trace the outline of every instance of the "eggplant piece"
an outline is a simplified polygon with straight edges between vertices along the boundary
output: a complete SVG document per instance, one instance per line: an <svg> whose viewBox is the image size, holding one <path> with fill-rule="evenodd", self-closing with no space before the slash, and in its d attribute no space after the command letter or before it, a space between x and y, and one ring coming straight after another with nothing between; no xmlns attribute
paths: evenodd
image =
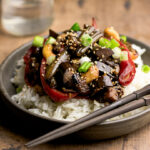
<svg viewBox="0 0 150 150"><path fill-rule="evenodd" d="M104 101L114 102L118 100L119 98L117 90L115 87L108 87L106 92L104 94Z"/></svg>
<svg viewBox="0 0 150 150"><path fill-rule="evenodd" d="M116 64L115 62L110 60L106 60L105 63L113 68L117 65Z"/></svg>
<svg viewBox="0 0 150 150"><path fill-rule="evenodd" d="M59 68L60 71L63 77L63 81L64 85L71 88L72 86L72 77L75 72L75 70L71 65L69 62L64 62L66 63L61 63L60 67Z"/></svg>
<svg viewBox="0 0 150 150"><path fill-rule="evenodd" d="M81 44L76 36L68 35L66 38L65 47L71 55L72 56L76 56L76 52L78 48L79 49L81 46Z"/></svg>
<svg viewBox="0 0 150 150"><path fill-rule="evenodd" d="M67 87L71 87L72 85L72 80L71 82L72 78L73 74L75 73L68 68L64 73L63 78L63 82Z"/></svg>
<svg viewBox="0 0 150 150"><path fill-rule="evenodd" d="M57 38L57 42L53 44L53 52L56 54L58 54L65 50L65 44L64 46L66 39L66 33L61 33L63 34L59 34Z"/></svg>
<svg viewBox="0 0 150 150"><path fill-rule="evenodd" d="M49 66L47 67L46 72L46 79L50 81L53 76L54 76L57 71L57 70L59 67L61 63L69 61L69 57L70 58L67 52L68 51L64 51L62 52L61 52L59 57Z"/></svg>
<svg viewBox="0 0 150 150"><path fill-rule="evenodd" d="M99 93L101 90L102 92L105 87L109 87L113 86L113 84L110 77L106 75L104 75L100 77L99 76L98 80L93 81L91 85L91 88L92 92L91 96L95 96L94 95L96 96L97 93L99 98L99 96L98 92Z"/></svg>
<svg viewBox="0 0 150 150"><path fill-rule="evenodd" d="M56 53L56 55L62 52L62 51L66 51L65 50L64 46L59 43L55 44L53 44L53 51L55 55Z"/></svg>
<svg viewBox="0 0 150 150"><path fill-rule="evenodd" d="M56 77L52 77L49 84L51 88L56 88L57 86L57 82L55 78Z"/></svg>
<svg viewBox="0 0 150 150"><path fill-rule="evenodd" d="M77 50L76 55L79 57L83 56L88 50L91 46L92 45L99 40L99 39L103 34L99 31L95 31L97 32L93 34L92 37L93 39L92 44L86 47L81 48Z"/></svg>
<svg viewBox="0 0 150 150"><path fill-rule="evenodd" d="M81 33L79 37L80 39L82 35L85 34L85 33L90 35L94 30L95 32L95 28L92 26L86 25L85 23L84 28Z"/></svg>
<svg viewBox="0 0 150 150"><path fill-rule="evenodd" d="M108 65L105 64L105 63L98 61L96 61L96 65L98 68L100 72L105 73L111 75L111 73L113 70L113 68Z"/></svg>
<svg viewBox="0 0 150 150"><path fill-rule="evenodd" d="M104 75L100 77L99 78L97 82L98 82L98 87L102 88L107 87L113 86L112 82L109 76L105 75Z"/></svg>
<svg viewBox="0 0 150 150"><path fill-rule="evenodd" d="M56 32L50 29L49 32L49 36L51 36L55 38L56 39L57 38L59 34Z"/></svg>
<svg viewBox="0 0 150 150"><path fill-rule="evenodd" d="M99 59L106 60L111 56L113 55L113 51L111 49L107 48L105 48L95 47L93 52L96 57L96 59L97 57L99 61Z"/></svg>
<svg viewBox="0 0 150 150"><path fill-rule="evenodd" d="M66 87L70 89L71 87L71 91L73 89L78 92L82 94L87 94L88 91L89 93L89 87L84 79L81 79L80 75L79 75L69 62L64 62L66 63L62 63L59 68L60 71L63 77L63 79L62 79L65 86Z"/></svg>
<svg viewBox="0 0 150 150"><path fill-rule="evenodd" d="M73 83L75 90L78 90L76 91L83 95L88 94L90 91L90 89L88 85L84 79L81 79L80 75L77 73L75 73L75 75L74 73L72 77Z"/></svg>
<svg viewBox="0 0 150 150"><path fill-rule="evenodd" d="M113 61L107 61L109 60L105 61L105 63L112 67L113 69L112 73L116 75L118 75L120 71L120 67L119 64L118 64Z"/></svg>

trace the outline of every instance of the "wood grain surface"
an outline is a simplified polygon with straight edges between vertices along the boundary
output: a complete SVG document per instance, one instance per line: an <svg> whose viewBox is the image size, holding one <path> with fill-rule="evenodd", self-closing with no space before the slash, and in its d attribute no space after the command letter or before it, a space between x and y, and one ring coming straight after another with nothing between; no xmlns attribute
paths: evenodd
<svg viewBox="0 0 150 150"><path fill-rule="evenodd" d="M91 23L91 19L93 16L96 18L99 28L103 30L106 26L113 26L121 33L130 36L148 44L150 44L150 0L55 0L55 18L51 28L57 31L60 31L69 28L75 21L80 23L81 25L85 23ZM133 133L120 137L113 139L102 141L91 142L86 142L80 141L80 143L72 140L66 141L55 141L50 143L44 144L34 148L31 148L31 150L85 150L150 150L150 124L143 128ZM10 128L6 127L0 119L0 150L28 150L23 146L29 139ZM4 32L0 25L0 63L6 58L8 54L23 44L31 40L34 36L24 37L15 37ZM49 31L46 31L40 35L47 35Z"/></svg>

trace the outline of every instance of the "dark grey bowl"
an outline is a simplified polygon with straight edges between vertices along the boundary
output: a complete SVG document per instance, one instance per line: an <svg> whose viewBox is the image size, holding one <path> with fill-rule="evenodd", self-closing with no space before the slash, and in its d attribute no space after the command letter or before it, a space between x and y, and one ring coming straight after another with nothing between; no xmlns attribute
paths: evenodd
<svg viewBox="0 0 150 150"><path fill-rule="evenodd" d="M16 62L22 57L29 48L30 47L32 42L30 42L18 48L14 51L5 59L1 65L0 72L0 93L3 101L7 107L11 112L17 116L18 120L27 127L30 126L30 128L35 129L33 128L38 128L42 129L46 131L46 129L49 130L58 127L63 124L66 124L67 122L54 119L49 119L32 113L22 108L12 101L11 98L12 95L15 94L15 89L13 85L11 84L10 79L12 77L14 70L16 66ZM123 135L129 133L142 127L147 124L150 120L150 108L149 108L139 113L134 115L127 118L122 119L115 121L106 122L91 127L83 130L77 133L76 134L80 137L85 139L94 140L105 139ZM147 49L146 53L143 55L143 59L145 64L150 64L150 47L147 45L134 39L128 37L128 41L132 43L136 44L143 48ZM22 129L24 128L22 125Z"/></svg>

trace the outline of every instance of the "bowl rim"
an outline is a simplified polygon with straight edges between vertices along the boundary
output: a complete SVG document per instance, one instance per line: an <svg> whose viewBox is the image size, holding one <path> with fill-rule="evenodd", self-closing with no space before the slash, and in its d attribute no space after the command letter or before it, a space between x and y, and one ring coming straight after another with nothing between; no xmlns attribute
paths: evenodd
<svg viewBox="0 0 150 150"><path fill-rule="evenodd" d="M3 96L8 101L10 101L8 102L12 104L11 105L20 110L28 114L29 115L36 117L43 120L51 121L56 123L65 124L69 123L71 121L60 120L52 118L50 118L37 114L34 113L29 111L26 109L20 106L12 100L10 96L5 88L3 84L2 75L3 69L4 71L5 66L13 56L17 55L18 52L24 49L29 46L31 46L32 42L31 40L30 42L28 42L24 44L17 48L8 55L2 62L0 66L0 91ZM122 123L130 120L135 119L139 117L144 115L150 111L150 108L148 108L136 114L132 115L128 117L122 118L118 120L116 120L106 121L100 124L95 124L99 126L104 125L112 125ZM133 44L137 44L135 45L142 47L140 48L144 48L148 50L149 49L150 51L150 47L149 45L135 39L128 36L127 35L127 39ZM46 37L48 36L43 36Z"/></svg>

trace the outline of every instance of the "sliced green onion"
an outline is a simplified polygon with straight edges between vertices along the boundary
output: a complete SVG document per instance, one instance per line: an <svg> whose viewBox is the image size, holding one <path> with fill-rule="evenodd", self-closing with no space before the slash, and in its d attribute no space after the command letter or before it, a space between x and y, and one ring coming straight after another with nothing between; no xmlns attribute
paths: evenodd
<svg viewBox="0 0 150 150"><path fill-rule="evenodd" d="M119 47L120 45L115 39L111 39L110 43L111 41L111 45L110 48L112 49L116 47Z"/></svg>
<svg viewBox="0 0 150 150"><path fill-rule="evenodd" d="M86 56L82 56L84 57L81 57L79 61L81 65L85 62L90 62L92 60L88 57Z"/></svg>
<svg viewBox="0 0 150 150"><path fill-rule="evenodd" d="M52 44L56 42L56 39L50 36L45 43L46 44Z"/></svg>
<svg viewBox="0 0 150 150"><path fill-rule="evenodd" d="M52 62L55 60L56 56L54 55L50 56L49 56L46 61L47 61L48 66L49 65L53 63Z"/></svg>
<svg viewBox="0 0 150 150"><path fill-rule="evenodd" d="M39 36L35 36L33 40L33 41L32 45L36 47L43 47L44 39L43 37Z"/></svg>
<svg viewBox="0 0 150 150"><path fill-rule="evenodd" d="M149 73L150 71L150 66L146 65L143 65L142 67L142 71L145 73Z"/></svg>
<svg viewBox="0 0 150 150"><path fill-rule="evenodd" d="M122 42L126 42L127 41L127 37L123 35L119 37L121 38L120 39L124 41Z"/></svg>
<svg viewBox="0 0 150 150"><path fill-rule="evenodd" d="M87 72L90 67L91 67L92 63L90 62L85 62L79 67L78 71L81 72L85 72L83 73Z"/></svg>
<svg viewBox="0 0 150 150"><path fill-rule="evenodd" d="M127 61L128 59L128 52L126 51L121 51L120 60L121 61Z"/></svg>
<svg viewBox="0 0 150 150"><path fill-rule="evenodd" d="M100 38L99 41L99 45L102 47L110 48L111 47L111 43L108 39L104 38Z"/></svg>
<svg viewBox="0 0 150 150"><path fill-rule="evenodd" d="M93 40L91 36L88 35L90 34L83 34L81 37L81 42L83 46L89 46L92 42Z"/></svg>
<svg viewBox="0 0 150 150"><path fill-rule="evenodd" d="M22 87L18 87L17 89L16 87L16 92L19 93L22 91Z"/></svg>
<svg viewBox="0 0 150 150"><path fill-rule="evenodd" d="M72 27L71 26L71 30L76 31L80 31L80 27L78 23L74 23Z"/></svg>
<svg viewBox="0 0 150 150"><path fill-rule="evenodd" d="M115 48L111 50L115 53L111 56L114 57L112 58L119 59L121 55L121 49L119 47L115 47Z"/></svg>

